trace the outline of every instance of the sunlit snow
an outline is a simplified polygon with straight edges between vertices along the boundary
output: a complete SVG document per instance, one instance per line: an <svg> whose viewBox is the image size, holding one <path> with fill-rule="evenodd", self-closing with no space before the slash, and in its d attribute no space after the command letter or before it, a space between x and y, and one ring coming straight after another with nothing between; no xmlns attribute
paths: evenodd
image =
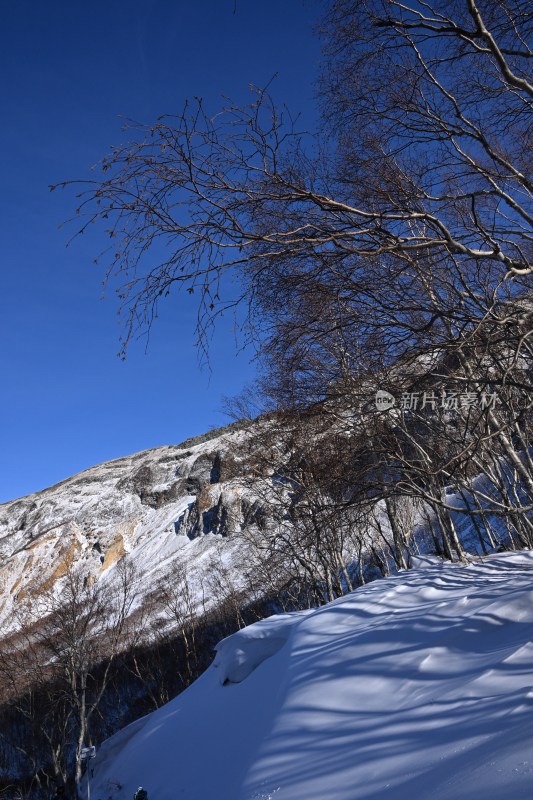
<svg viewBox="0 0 533 800"><path fill-rule="evenodd" d="M220 645L216 662L189 689L162 708L115 735L101 746L93 763L92 800L130 800L138 786L145 786L150 800L408 800L525 800L533 797L533 552L495 555L466 566L419 561L418 568L366 586L309 614L274 616L228 638Z"/></svg>

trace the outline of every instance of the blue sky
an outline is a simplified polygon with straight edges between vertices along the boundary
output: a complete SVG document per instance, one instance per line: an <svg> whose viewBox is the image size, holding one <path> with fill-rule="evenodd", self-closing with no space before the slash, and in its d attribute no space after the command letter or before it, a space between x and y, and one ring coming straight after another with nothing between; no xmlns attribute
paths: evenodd
<svg viewBox="0 0 533 800"><path fill-rule="evenodd" d="M0 296L0 503L42 489L91 465L143 449L173 443L227 422L220 397L234 394L253 379L254 367L247 352L238 354L230 319L217 330L211 355L212 373L200 370L194 346L195 301L183 294L170 297L155 328L146 354L144 344L132 345L125 363L117 358L119 331L116 300L110 292L102 302L101 272L92 263L100 244L95 230L66 248L68 231L58 227L76 209L73 192L49 192L48 185L84 176L112 145L123 140L121 116L149 122L160 114L178 111L187 97L200 96L214 109L222 105L222 95L246 101L249 84L264 85L278 72L272 93L313 122L313 88L321 48L312 30L322 4L317 0L93 0L89 2L19 0L3 6L0 33L0 82L2 89L0 228L1 287Z"/></svg>

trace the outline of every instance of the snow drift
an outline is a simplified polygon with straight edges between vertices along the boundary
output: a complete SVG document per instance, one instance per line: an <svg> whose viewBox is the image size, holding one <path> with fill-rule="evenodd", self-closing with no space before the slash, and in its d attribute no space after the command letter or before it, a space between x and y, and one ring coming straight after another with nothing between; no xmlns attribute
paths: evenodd
<svg viewBox="0 0 533 800"><path fill-rule="evenodd" d="M219 670L219 680L222 686L228 683L240 683L259 665L278 651L288 639L292 625L300 620L303 615L311 612L303 611L298 612L275 615L249 626L220 641L216 648L216 655L212 666Z"/></svg>
<svg viewBox="0 0 533 800"><path fill-rule="evenodd" d="M533 552L495 555L467 566L421 563L420 568L366 586L311 613L269 618L221 642L216 661L189 689L162 708L120 732L102 745L92 766L91 797L95 800L131 800L138 785L147 788L149 800L390 800L524 799L533 797Z"/></svg>

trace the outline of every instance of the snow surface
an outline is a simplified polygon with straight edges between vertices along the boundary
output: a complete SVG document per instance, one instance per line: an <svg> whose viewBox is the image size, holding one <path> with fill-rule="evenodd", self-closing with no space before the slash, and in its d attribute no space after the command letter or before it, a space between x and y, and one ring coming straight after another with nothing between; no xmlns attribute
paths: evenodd
<svg viewBox="0 0 533 800"><path fill-rule="evenodd" d="M466 566L421 561L416 569L372 583L313 612L267 619L222 641L216 661L191 687L164 707L123 730L102 745L92 765L91 796L92 800L130 800L138 786L145 786L150 800L407 800L529 800L533 794L533 552L494 555ZM221 677L242 682L222 685Z"/></svg>
<svg viewBox="0 0 533 800"><path fill-rule="evenodd" d="M293 625L301 620L302 615L310 613L310 610L276 615L267 618L247 627L220 641L216 648L216 655L212 666L219 670L219 680L222 686L228 683L239 683L249 676L253 670L268 658L275 654L284 645L288 638Z"/></svg>

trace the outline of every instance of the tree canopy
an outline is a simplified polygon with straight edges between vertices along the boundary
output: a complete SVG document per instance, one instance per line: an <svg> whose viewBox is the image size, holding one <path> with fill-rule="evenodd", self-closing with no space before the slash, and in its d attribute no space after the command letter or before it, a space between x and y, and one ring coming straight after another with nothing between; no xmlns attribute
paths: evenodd
<svg viewBox="0 0 533 800"><path fill-rule="evenodd" d="M163 116L154 124L131 124L129 141L114 148L101 162L102 176L79 182L81 226L103 223L112 241L107 253L109 274L118 277L125 318L124 346L153 321L160 300L179 284L199 294L199 334L202 342L209 322L226 308L246 303L253 332L263 342L272 341L306 309L304 328L322 327L313 308L325 305L343 331L357 329L358 340L387 323L395 345L421 328L434 329L446 318L460 319L465 305L489 306L496 294L509 294L531 274L531 120L533 89L529 76L531 20L526 0L432 2L391 0L331 1L324 19L325 58L320 90L324 124L319 132L302 132L287 110L279 110L269 93L257 89L247 107L229 106L212 117L197 99L175 116Z"/></svg>

